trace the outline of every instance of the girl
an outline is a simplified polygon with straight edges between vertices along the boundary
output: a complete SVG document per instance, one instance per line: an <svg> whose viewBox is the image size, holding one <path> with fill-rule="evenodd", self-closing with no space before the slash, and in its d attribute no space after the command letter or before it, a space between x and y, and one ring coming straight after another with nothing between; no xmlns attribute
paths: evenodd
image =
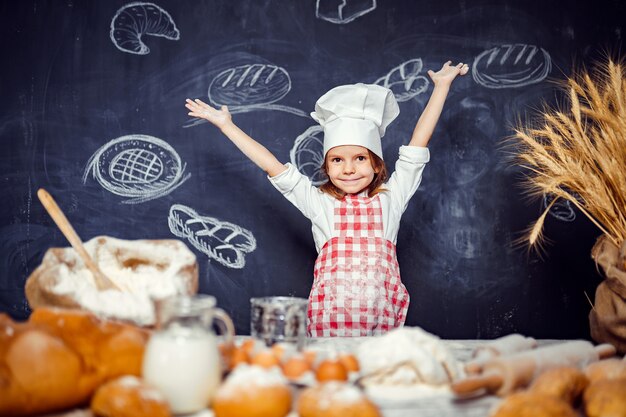
<svg viewBox="0 0 626 417"><path fill-rule="evenodd" d="M435 88L417 123L408 146L401 146L395 171L388 180L382 152L381 139L387 127L399 114L398 105L391 91L381 86L360 84L340 86L329 91L318 100L312 116L324 128L324 163L322 168L328 177L328 182L317 188L290 163L283 164L269 151L237 127L225 105L219 111L199 100L185 100L190 116L206 119L220 129L246 156L267 173L272 184L312 222L312 229L318 255L315 265L313 286L309 297L307 329L309 336L363 336L380 334L404 324L410 297L400 278L395 246L401 216L420 182L425 165L429 160L428 144L440 115L452 81L470 70L463 62L453 67L448 60L438 72L428 71Z"/></svg>

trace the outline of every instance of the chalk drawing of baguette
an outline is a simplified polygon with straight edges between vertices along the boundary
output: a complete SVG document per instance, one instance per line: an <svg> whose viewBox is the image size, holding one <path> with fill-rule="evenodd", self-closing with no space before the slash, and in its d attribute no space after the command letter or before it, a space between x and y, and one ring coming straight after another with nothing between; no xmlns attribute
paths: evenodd
<svg viewBox="0 0 626 417"><path fill-rule="evenodd" d="M428 78L420 74L423 68L423 64L421 58L416 58L407 61L397 66L391 70L384 76L375 81L375 84L388 88L392 91L395 97L398 102L405 102L426 91L429 84Z"/></svg>
<svg viewBox="0 0 626 417"><path fill-rule="evenodd" d="M254 251L256 247L256 240L251 232L237 225L207 216L202 216L189 207L179 204L175 204L170 207L168 222L170 230L174 235L185 239L198 250L224 266L236 269L242 269L245 265L245 254Z"/></svg>
<svg viewBox="0 0 626 417"><path fill-rule="evenodd" d="M158 37L163 37L170 40L178 40L180 37L180 33L174 21L168 12L153 3L145 2L134 2L124 6L117 11L111 22L110 29L110 37L116 47L121 51L133 54L144 55L148 54L150 51L149 47L142 41L142 35L148 35Z"/></svg>
<svg viewBox="0 0 626 417"><path fill-rule="evenodd" d="M376 0L316 0L316 18L321 19L336 24L345 24L376 9Z"/></svg>
<svg viewBox="0 0 626 417"><path fill-rule="evenodd" d="M291 80L288 73L284 68L275 65L255 63L238 66L221 71L211 82L208 89L208 97L212 106L218 108L224 105L228 106L230 113L234 114L262 110L274 110L286 112L309 119L310 115L303 111L292 107L274 104L288 94L291 89ZM193 118L182 127L189 127L208 122L203 119Z"/></svg>
<svg viewBox="0 0 626 417"><path fill-rule="evenodd" d="M517 88L538 83L545 79L551 71L551 58L548 52L539 47L525 44L504 44L484 51L477 56L472 65L472 78L479 84L487 88L495 89L510 88Z"/></svg>

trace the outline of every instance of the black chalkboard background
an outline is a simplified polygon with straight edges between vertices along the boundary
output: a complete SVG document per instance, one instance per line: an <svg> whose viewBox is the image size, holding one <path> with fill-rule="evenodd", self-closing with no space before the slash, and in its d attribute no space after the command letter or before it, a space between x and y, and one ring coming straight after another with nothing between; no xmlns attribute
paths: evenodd
<svg viewBox="0 0 626 417"><path fill-rule="evenodd" d="M183 106L185 97L209 99L210 85L226 69L255 64L277 65L291 80L275 103L241 108L234 120L287 163L295 140L315 123L307 116L320 94L341 83L374 82L405 62L422 59L421 77L447 60L467 62L484 75L479 58L483 52L508 45L537 46L548 54L551 67L547 78L494 88L470 75L455 81L431 145L431 158L421 186L403 217L397 248L403 280L412 297L407 323L448 338L489 338L515 332L542 338L589 338L587 315L590 308L585 292L591 297L600 278L588 253L599 233L581 213L564 207L546 222L546 235L552 240L543 259L511 244L541 212L542 201L526 202L519 185L523 172L510 164L500 145L511 132L512 123L544 102L560 102L552 80L563 78L575 66L590 65L607 51L620 51L626 7L619 0L586 2L447 0L436 1L378 0L376 8L348 22L330 22L340 1L288 0L156 0L161 12L136 20L138 31L166 22L166 11L180 33L178 40L144 34L149 53L137 54L117 48L109 33L115 14L130 1L43 1L23 0L1 3L0 124L0 310L19 320L31 314L24 295L24 282L49 247L68 245L35 196L41 186L52 194L84 240L103 234L126 239L176 238L167 222L172 205L239 226L253 234L257 248L244 255L242 268L225 265L194 248L200 267L200 292L213 294L235 320L238 333L249 333L249 297L269 295L308 296L316 256L308 221L273 188L262 173L210 124L193 124ZM171 179L144 202L111 191L118 188L85 171L92 156L104 164L120 163L115 157L134 148L130 141L97 156L98 149L126 135L146 135L166 142L162 159L170 162ZM433 86L428 82L426 91L400 103L401 113L384 138L385 159L392 170L399 145L405 144ZM372 0L347 1L346 17Z"/></svg>

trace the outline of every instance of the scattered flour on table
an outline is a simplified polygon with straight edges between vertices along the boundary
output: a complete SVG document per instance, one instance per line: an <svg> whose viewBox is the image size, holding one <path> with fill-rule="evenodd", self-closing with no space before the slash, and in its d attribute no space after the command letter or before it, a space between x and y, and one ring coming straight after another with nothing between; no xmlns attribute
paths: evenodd
<svg viewBox="0 0 626 417"><path fill-rule="evenodd" d="M388 385L411 385L416 384L447 385L465 375L461 363L457 361L452 353L439 338L417 327L402 327L391 331L384 335L362 342L357 349L357 355L361 368L361 374L365 383Z"/></svg>

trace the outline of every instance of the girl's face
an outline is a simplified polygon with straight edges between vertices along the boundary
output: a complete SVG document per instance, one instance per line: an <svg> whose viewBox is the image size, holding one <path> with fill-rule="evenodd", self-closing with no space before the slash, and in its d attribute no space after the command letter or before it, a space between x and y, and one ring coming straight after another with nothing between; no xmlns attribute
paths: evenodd
<svg viewBox="0 0 626 417"><path fill-rule="evenodd" d="M364 147L355 145L342 145L330 149L326 156L326 163L327 171L330 181L338 188L342 191L349 194L356 194L367 188L373 180L378 170L374 168L368 149Z"/></svg>

